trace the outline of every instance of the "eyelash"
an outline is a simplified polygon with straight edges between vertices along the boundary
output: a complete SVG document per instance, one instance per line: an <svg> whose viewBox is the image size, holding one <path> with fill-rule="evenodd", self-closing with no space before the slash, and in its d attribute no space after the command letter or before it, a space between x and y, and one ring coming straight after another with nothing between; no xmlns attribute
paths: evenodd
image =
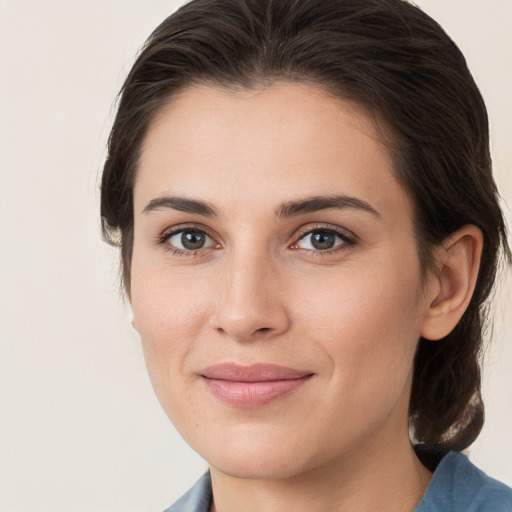
<svg viewBox="0 0 512 512"><path fill-rule="evenodd" d="M309 226L300 230L292 247L308 236L316 232L320 232L326 234L334 235L343 241L333 248L324 251L298 248L293 250L303 251L314 254L316 257L329 256L345 250L357 244L357 238L352 234L338 227L330 225L318 224L319 225Z"/></svg>
<svg viewBox="0 0 512 512"><path fill-rule="evenodd" d="M164 250L175 256L192 258L199 256L203 248L195 250L184 250L172 246L168 243L171 237L177 234L188 232L197 232L202 233L212 240L215 240L213 234L203 227L191 224L193 225L183 225L166 231L156 239L157 245L163 246Z"/></svg>
<svg viewBox="0 0 512 512"><path fill-rule="evenodd" d="M296 246L302 240L307 236L317 232L334 235L343 241L333 248L325 250L316 250L296 248L292 249L298 251L312 253L317 257L327 256L332 255L356 245L358 242L356 237L348 232L336 226L321 224L306 227L298 232L293 243L290 247ZM215 237L208 230L201 226L193 225L186 225L173 228L165 232L157 238L156 243L164 247L164 250L175 256L193 258L199 256L203 248L195 250L185 250L174 247L168 243L171 237L177 234L192 231L202 233L215 242Z"/></svg>

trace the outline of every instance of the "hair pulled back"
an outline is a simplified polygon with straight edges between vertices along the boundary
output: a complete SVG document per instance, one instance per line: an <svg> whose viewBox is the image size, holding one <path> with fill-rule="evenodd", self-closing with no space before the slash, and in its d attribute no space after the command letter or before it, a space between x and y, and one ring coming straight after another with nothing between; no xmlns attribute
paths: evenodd
<svg viewBox="0 0 512 512"><path fill-rule="evenodd" d="M130 294L130 269L133 240L133 187L141 145L149 125L157 112L177 93L192 84L209 84L230 88L251 88L269 85L276 80L318 84L334 96L357 103L367 111L381 129L382 136L393 157L397 179L413 199L418 250L424 272L431 271L432 248L465 224L474 224L483 231L484 245L479 276L470 305L453 332L438 342L420 339L416 356L410 408L410 426L417 442L443 449L462 450L475 440L483 424L483 406L480 390L480 355L487 318L486 301L493 288L501 245L509 256L506 231L491 170L488 122L485 106L461 52L438 24L419 9L402 0L193 0L169 17L151 34L122 86L116 117L111 131L101 187L101 210L104 239L121 247L121 266L125 291Z"/></svg>

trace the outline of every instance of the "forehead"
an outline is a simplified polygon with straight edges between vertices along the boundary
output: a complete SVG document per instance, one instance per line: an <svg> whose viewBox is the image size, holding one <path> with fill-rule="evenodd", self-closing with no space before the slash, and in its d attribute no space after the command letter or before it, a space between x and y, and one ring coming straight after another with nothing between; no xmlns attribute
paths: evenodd
<svg viewBox="0 0 512 512"><path fill-rule="evenodd" d="M357 105L333 97L319 87L303 84L279 82L264 88L235 90L209 86L194 86L186 89L167 103L151 123L142 148L134 191L135 207L140 209L144 202L160 194L198 195L208 200L232 203L264 198L276 202L288 199L287 195L322 195L336 193L364 195L366 200L377 207L384 201L404 200L405 193L394 177L392 159L372 120Z"/></svg>

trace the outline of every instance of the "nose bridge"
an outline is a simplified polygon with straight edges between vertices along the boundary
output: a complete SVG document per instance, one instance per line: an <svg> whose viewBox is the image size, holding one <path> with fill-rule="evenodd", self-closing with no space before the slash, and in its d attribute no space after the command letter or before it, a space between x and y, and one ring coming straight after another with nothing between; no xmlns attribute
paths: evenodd
<svg viewBox="0 0 512 512"><path fill-rule="evenodd" d="M261 248L257 250L251 243L245 246L232 249L224 262L225 271L220 274L217 308L213 316L214 327L218 330L239 340L247 340L255 337L270 336L283 332L288 326L288 316L282 296L279 292L280 280L279 264L270 252Z"/></svg>

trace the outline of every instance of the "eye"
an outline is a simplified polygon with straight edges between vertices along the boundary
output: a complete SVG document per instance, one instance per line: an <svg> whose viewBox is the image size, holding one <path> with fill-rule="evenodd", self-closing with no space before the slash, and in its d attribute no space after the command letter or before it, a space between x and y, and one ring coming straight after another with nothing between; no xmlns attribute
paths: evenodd
<svg viewBox="0 0 512 512"><path fill-rule="evenodd" d="M346 245L351 246L356 244L356 240L345 232L332 228L323 227L310 229L305 233L301 235L297 242L293 244L292 249L301 249L311 251L329 252L344 248Z"/></svg>
<svg viewBox="0 0 512 512"><path fill-rule="evenodd" d="M185 229L181 229L165 236L162 241L172 246L172 248L181 251L196 251L198 250L216 246L216 242L207 234L202 230L195 228L189 228Z"/></svg>

